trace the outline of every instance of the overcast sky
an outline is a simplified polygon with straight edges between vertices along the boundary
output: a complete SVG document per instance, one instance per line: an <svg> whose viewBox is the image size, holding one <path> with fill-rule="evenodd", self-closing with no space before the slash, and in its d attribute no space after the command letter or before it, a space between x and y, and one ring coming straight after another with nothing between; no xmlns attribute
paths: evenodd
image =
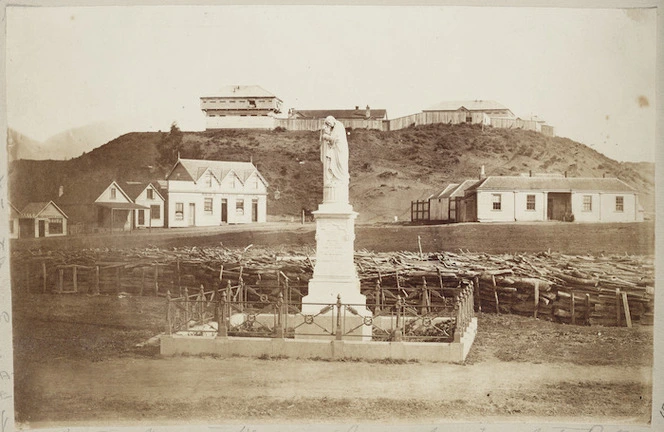
<svg viewBox="0 0 664 432"><path fill-rule="evenodd" d="M68 129L100 121L130 121L133 130L167 130L175 120L183 130L203 130L205 123L198 97L214 94L214 90L228 84L258 84L283 100L285 108L312 109L370 107L387 109L389 119L412 114L444 100L497 100L519 116L537 114L556 128L556 134L577 140L615 159L627 161L655 160L656 9L586 9L389 6L215 6L145 6L141 7L10 7L7 11L7 125L38 141Z"/></svg>

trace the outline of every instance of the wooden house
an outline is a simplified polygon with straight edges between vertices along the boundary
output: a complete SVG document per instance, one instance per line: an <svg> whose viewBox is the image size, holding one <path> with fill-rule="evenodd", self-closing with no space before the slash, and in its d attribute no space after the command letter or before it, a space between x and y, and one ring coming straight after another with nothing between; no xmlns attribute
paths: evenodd
<svg viewBox="0 0 664 432"><path fill-rule="evenodd" d="M233 128L244 128L273 129L275 125L275 116L281 112L283 101L258 85L230 85L223 87L218 91L209 96L201 97L201 109L206 115L206 130Z"/></svg>
<svg viewBox="0 0 664 432"><path fill-rule="evenodd" d="M167 202L168 227L207 226L217 226L223 224L258 223L266 221L268 183L251 162L239 162L185 159L179 159L166 177L168 183Z"/></svg>
<svg viewBox="0 0 664 432"><path fill-rule="evenodd" d="M130 231L136 228L135 220L137 220L137 211L151 210L149 206L136 204L130 196L120 186L117 181L112 181L94 201L97 211L97 227L103 229L108 228L112 233L114 230L125 231Z"/></svg>
<svg viewBox="0 0 664 432"><path fill-rule="evenodd" d="M583 178L523 176L489 176L466 189L464 197L465 205L465 220L483 222L570 220L581 222L633 222L642 220L636 190L617 178Z"/></svg>
<svg viewBox="0 0 664 432"><path fill-rule="evenodd" d="M384 121L388 120L386 109L372 109L367 104L366 108L362 109L358 106L353 109L331 109L303 110L291 109L287 120L281 120L278 124L284 124L286 128L296 130L301 129L304 124L306 129L313 130L322 129L324 120L328 116L332 116L343 124L346 129L373 129L384 130Z"/></svg>
<svg viewBox="0 0 664 432"><path fill-rule="evenodd" d="M121 188L134 203L145 208L138 208L134 210L134 217L133 226L137 228L158 228L165 227L165 198L160 192L158 183L152 182L146 182L129 181L120 183Z"/></svg>
<svg viewBox="0 0 664 432"><path fill-rule="evenodd" d="M52 201L46 202L35 202L29 203L20 211L19 218L18 234L19 238L32 238L62 236L67 235L67 230L68 216Z"/></svg>
<svg viewBox="0 0 664 432"><path fill-rule="evenodd" d="M19 237L19 231L20 213L12 203L9 203L10 212L9 217L9 238L15 239Z"/></svg>
<svg viewBox="0 0 664 432"><path fill-rule="evenodd" d="M483 124L490 125L492 117L514 119L515 117L511 110L496 101L488 100L471 100L469 101L444 101L423 110L425 117L425 124L438 123L446 123L457 124L462 123Z"/></svg>

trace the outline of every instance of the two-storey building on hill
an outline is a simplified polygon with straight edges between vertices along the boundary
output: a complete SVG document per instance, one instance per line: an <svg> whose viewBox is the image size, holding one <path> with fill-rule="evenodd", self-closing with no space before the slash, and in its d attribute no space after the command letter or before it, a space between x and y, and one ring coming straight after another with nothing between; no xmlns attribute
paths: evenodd
<svg viewBox="0 0 664 432"><path fill-rule="evenodd" d="M168 216L168 227L217 226L223 224L232 224L265 222L267 210L267 191L268 183L251 162L238 162L184 159L179 159L166 177L168 185Z"/></svg>
<svg viewBox="0 0 664 432"><path fill-rule="evenodd" d="M209 96L201 97L201 109L206 115L206 129L248 128L259 129L273 129L275 125L275 116L281 112L283 101L258 85L232 85L222 87L220 90Z"/></svg>

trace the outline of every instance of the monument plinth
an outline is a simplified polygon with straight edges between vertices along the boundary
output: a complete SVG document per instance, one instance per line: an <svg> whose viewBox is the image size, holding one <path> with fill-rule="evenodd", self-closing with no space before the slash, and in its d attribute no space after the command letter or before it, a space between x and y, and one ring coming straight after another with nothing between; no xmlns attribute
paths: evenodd
<svg viewBox="0 0 664 432"><path fill-rule="evenodd" d="M353 309L362 316L370 316L371 312L366 307L366 297L360 293L360 283L354 263L355 220L358 214L349 203L348 194L348 149L345 130L342 124L329 116L325 122L325 128L321 135L321 159L324 169L323 203L313 212L316 222L316 261L312 278L309 282L308 295L302 298L302 314L325 316L335 312L329 311L320 315L321 310L327 305L336 304L339 296L343 305L352 305ZM364 337L371 335L371 327L360 326L355 333ZM296 336L305 336L309 333L306 327L301 329ZM362 319L356 315L352 317L345 314L344 320Z"/></svg>

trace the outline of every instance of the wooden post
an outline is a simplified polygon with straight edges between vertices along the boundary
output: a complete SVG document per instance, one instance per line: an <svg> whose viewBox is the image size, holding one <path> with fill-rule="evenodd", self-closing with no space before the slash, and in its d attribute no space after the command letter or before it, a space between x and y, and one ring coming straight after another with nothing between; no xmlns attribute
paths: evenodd
<svg viewBox="0 0 664 432"><path fill-rule="evenodd" d="M374 315L376 315L380 313L380 280L376 280L375 295L375 304Z"/></svg>
<svg viewBox="0 0 664 432"><path fill-rule="evenodd" d="M63 292L64 282L64 269L60 268L59 271L59 287L58 292L61 293Z"/></svg>
<svg viewBox="0 0 664 432"><path fill-rule="evenodd" d="M495 278L495 274L491 276L492 280L493 290L495 302L496 313L499 314L500 314L499 307L499 302L497 292L497 287Z"/></svg>
<svg viewBox="0 0 664 432"><path fill-rule="evenodd" d="M534 302L534 308L533 317L537 319L538 314L539 300L539 280L536 280L534 286L534 297L535 295Z"/></svg>
<svg viewBox="0 0 664 432"><path fill-rule="evenodd" d="M218 330L217 337L228 337L228 330L226 322L227 293L226 291L222 291L219 298L218 309Z"/></svg>
<svg viewBox="0 0 664 432"><path fill-rule="evenodd" d="M121 267L117 266L119 267L116 267L116 294L119 294L121 290L121 286L120 271Z"/></svg>
<svg viewBox="0 0 664 432"><path fill-rule="evenodd" d="M73 288L75 293L79 292L78 291L77 269L77 267L78 266L74 265L72 270Z"/></svg>
<svg viewBox="0 0 664 432"><path fill-rule="evenodd" d="M575 325L576 324L575 311L575 299L574 290L570 290L571 298L571 324Z"/></svg>
<svg viewBox="0 0 664 432"><path fill-rule="evenodd" d="M143 296L145 285L145 276L146 272L145 267L142 267L141 278L141 284L139 296Z"/></svg>
<svg viewBox="0 0 664 432"><path fill-rule="evenodd" d="M189 322L190 318L189 303L189 296L187 287L185 287L184 290L184 300L185 318L186 328L188 331L190 326Z"/></svg>
<svg viewBox="0 0 664 432"><path fill-rule="evenodd" d="M628 328L632 328L632 324L631 315L628 302L627 293L628 292L622 292L621 295L622 295L622 299L625 316L626 324Z"/></svg>
<svg viewBox="0 0 664 432"><path fill-rule="evenodd" d="M159 264L155 263L154 274L154 286L155 296L159 295L158 294L159 287L158 280L159 270L158 265Z"/></svg>
<svg viewBox="0 0 664 432"><path fill-rule="evenodd" d="M29 262L26 262L26 275L25 273L26 281L26 290L29 294L30 290L30 267Z"/></svg>
<svg viewBox="0 0 664 432"><path fill-rule="evenodd" d="M177 259L176 260L176 267L177 277L178 289L181 293L181 279L180 262L179 258Z"/></svg>
<svg viewBox="0 0 664 432"><path fill-rule="evenodd" d="M421 241L421 236L418 235L418 245L420 260L423 260L423 255Z"/></svg>
<svg viewBox="0 0 664 432"><path fill-rule="evenodd" d="M621 325L621 298L620 289L616 287L616 318L617 326L620 327Z"/></svg>
<svg viewBox="0 0 664 432"><path fill-rule="evenodd" d="M283 293L279 292L279 297L277 303L277 308L276 312L277 316L276 331L276 337L280 338L284 338L284 329L283 308Z"/></svg>
<svg viewBox="0 0 664 432"><path fill-rule="evenodd" d="M97 265L95 268L95 283L94 294L100 294L100 267Z"/></svg>
<svg viewBox="0 0 664 432"><path fill-rule="evenodd" d="M480 291L480 281L479 276L475 276L474 279L474 283L475 293L474 297L476 298L478 312L482 313L482 307Z"/></svg>
<svg viewBox="0 0 664 432"><path fill-rule="evenodd" d="M171 295L169 290L166 294L167 302L166 324L166 329L165 329L167 334L172 334L171 313Z"/></svg>
<svg viewBox="0 0 664 432"><path fill-rule="evenodd" d="M43 284L43 288L42 286L43 293L46 293L47 285L47 274L46 265L45 261L42 261L42 270Z"/></svg>
<svg viewBox="0 0 664 432"><path fill-rule="evenodd" d="M586 293L585 296L585 306L586 308L584 316L585 323L586 325L590 325L590 307L591 309L590 300L590 294Z"/></svg>

